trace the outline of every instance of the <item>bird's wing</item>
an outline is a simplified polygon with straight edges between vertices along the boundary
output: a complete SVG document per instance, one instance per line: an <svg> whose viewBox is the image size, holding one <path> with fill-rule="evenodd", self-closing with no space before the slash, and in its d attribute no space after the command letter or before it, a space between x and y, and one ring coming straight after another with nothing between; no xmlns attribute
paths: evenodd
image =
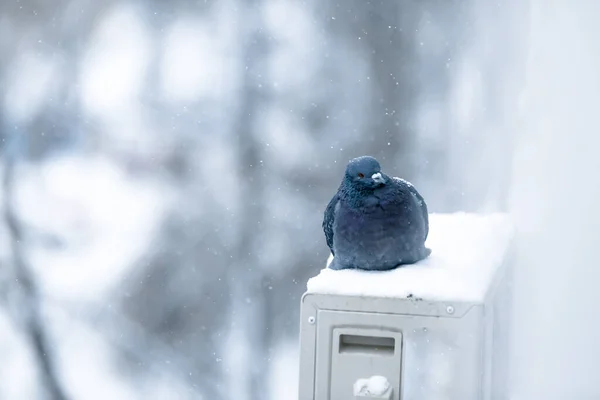
<svg viewBox="0 0 600 400"><path fill-rule="evenodd" d="M396 177L392 177L395 181L406 186L417 201L417 203L421 209L424 221L425 227L425 239L427 238L429 229L429 217L427 205L423 197L411 183L403 179Z"/></svg>
<svg viewBox="0 0 600 400"><path fill-rule="evenodd" d="M327 244L330 249L332 254L334 254L333 245L333 226L334 224L336 207L339 201L338 194L336 193L327 206L324 215L323 224L322 224L326 239Z"/></svg>

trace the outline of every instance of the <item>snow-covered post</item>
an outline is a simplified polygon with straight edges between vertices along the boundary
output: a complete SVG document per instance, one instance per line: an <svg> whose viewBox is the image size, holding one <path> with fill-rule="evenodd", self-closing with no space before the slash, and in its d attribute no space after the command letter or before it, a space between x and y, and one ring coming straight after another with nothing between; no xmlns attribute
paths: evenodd
<svg viewBox="0 0 600 400"><path fill-rule="evenodd" d="M508 281L512 232L512 226L503 214L482 215L459 213L430 215L430 232L427 245L434 251L429 258L416 264L384 272L323 269L319 275L309 280L301 305L300 400L369 399L408 400L426 399L431 400L443 399L480 400L503 397L506 392L508 336L508 315L510 298Z"/></svg>

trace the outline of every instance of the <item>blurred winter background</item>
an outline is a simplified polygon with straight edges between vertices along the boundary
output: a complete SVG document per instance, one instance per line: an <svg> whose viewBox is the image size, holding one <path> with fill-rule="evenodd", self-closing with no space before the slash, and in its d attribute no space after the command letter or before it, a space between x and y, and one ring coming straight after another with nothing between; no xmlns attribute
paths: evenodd
<svg viewBox="0 0 600 400"><path fill-rule="evenodd" d="M589 120L596 114L575 107L577 92L570 83L559 87L551 69L544 75L538 71L549 64L586 90L592 105L598 83L572 73L571 63L592 44L594 2L579 2L579 12L568 12L540 1L524 2L347 0L195 0L53 0L5 0L0 3L0 138L1 142L0 319L0 399L117 399L291 400L297 397L298 303L307 279L323 267L328 254L321 229L322 213L340 179L347 159L367 153L379 158L386 171L413 181L427 198L432 212L506 210L511 205L511 182L519 182L512 194L522 209L538 210L536 182L544 181L544 166L556 161L556 150L540 157L538 175L513 177L516 164L527 170L538 153L517 153L519 134L544 118L544 129L554 128L552 118L562 112L565 130L570 110ZM545 321L530 322L523 348L543 347L528 334ZM544 101L565 94L546 116ZM574 52L565 60L552 47L557 44ZM545 33L558 28L572 33L571 39ZM520 282L526 290L536 278L535 271ZM581 72L595 76L591 66ZM589 168L577 171L582 180Z"/></svg>

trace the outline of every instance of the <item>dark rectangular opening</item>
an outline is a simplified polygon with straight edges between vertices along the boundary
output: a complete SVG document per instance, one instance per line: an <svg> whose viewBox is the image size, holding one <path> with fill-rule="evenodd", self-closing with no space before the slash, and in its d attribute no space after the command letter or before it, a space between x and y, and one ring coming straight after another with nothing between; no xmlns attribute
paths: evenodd
<svg viewBox="0 0 600 400"><path fill-rule="evenodd" d="M366 354L393 355L395 348L395 338L387 337L364 336L344 334L341 334L339 340L339 353Z"/></svg>

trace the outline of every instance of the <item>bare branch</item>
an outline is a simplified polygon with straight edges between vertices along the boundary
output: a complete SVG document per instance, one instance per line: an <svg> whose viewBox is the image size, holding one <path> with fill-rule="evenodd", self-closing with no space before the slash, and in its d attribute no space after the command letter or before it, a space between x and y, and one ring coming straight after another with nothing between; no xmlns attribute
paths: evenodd
<svg viewBox="0 0 600 400"><path fill-rule="evenodd" d="M9 236L13 271L17 295L20 304L12 310L29 341L35 358L40 369L40 377L50 399L55 400L63 400L67 399L59 380L52 361L52 356L46 331L39 310L40 299L36 283L32 276L26 260L23 240L24 236L14 204L14 186L15 162L10 151L6 151L3 181L3 186L5 202L3 213Z"/></svg>

